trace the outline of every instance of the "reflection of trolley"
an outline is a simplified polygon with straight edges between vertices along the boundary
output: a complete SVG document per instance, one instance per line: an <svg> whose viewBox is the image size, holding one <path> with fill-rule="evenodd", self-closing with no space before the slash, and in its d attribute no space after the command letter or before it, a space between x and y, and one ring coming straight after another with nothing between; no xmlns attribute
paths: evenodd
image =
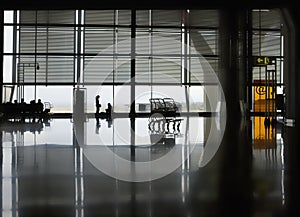
<svg viewBox="0 0 300 217"><path fill-rule="evenodd" d="M164 116L160 117L155 117L151 116L149 119L148 129L153 133L171 133L176 134L180 133L180 127L181 121L184 119L170 118L165 118ZM172 124L172 128L170 128L170 124Z"/></svg>
<svg viewBox="0 0 300 217"><path fill-rule="evenodd" d="M151 104L151 113L160 113L164 115L168 115L175 116L175 115L178 110L178 108L174 100L175 99L169 98L152 98L149 100Z"/></svg>
<svg viewBox="0 0 300 217"><path fill-rule="evenodd" d="M180 125L183 118L176 118L176 112L178 111L178 107L175 102L172 98L151 98L149 100L151 104L151 115L149 118L149 122L148 127L150 135L151 140L151 144L175 145L175 136L180 135Z"/></svg>

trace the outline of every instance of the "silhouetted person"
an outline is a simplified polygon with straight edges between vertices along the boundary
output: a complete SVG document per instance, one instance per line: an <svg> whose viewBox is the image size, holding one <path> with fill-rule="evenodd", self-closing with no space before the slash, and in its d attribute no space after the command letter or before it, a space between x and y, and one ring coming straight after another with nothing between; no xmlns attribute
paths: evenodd
<svg viewBox="0 0 300 217"><path fill-rule="evenodd" d="M29 111L29 119L31 115L32 118L32 122L35 122L36 111L36 107L37 105L35 100L31 100L30 102Z"/></svg>
<svg viewBox="0 0 300 217"><path fill-rule="evenodd" d="M20 106L21 120L23 123L25 120L25 115L28 109L27 107L28 107L27 103L25 102L24 98L21 98Z"/></svg>
<svg viewBox="0 0 300 217"><path fill-rule="evenodd" d="M112 106L109 102L107 105L106 114L108 118L111 118L112 108Z"/></svg>
<svg viewBox="0 0 300 217"><path fill-rule="evenodd" d="M41 100L42 99L38 99L38 101L36 105L37 113L39 117L39 121L42 121L42 115L44 108L44 106Z"/></svg>
<svg viewBox="0 0 300 217"><path fill-rule="evenodd" d="M21 98L21 100L20 105L24 107L22 108L25 109L25 107L27 104L24 99L25 98Z"/></svg>
<svg viewBox="0 0 300 217"><path fill-rule="evenodd" d="M15 98L13 106L11 111L14 117L15 119L16 117L16 115L20 112L19 105L19 104Z"/></svg>
<svg viewBox="0 0 300 217"><path fill-rule="evenodd" d="M41 100L42 99L38 99L37 106L36 105L37 111L38 113L42 113L44 108L43 109L44 106Z"/></svg>
<svg viewBox="0 0 300 217"><path fill-rule="evenodd" d="M101 105L100 102L100 97L98 94L95 99L96 101L96 114L99 114Z"/></svg>

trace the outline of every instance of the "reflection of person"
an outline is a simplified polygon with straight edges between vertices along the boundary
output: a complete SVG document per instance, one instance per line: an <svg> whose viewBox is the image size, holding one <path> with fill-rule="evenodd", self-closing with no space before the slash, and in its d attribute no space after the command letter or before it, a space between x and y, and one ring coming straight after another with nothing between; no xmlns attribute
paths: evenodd
<svg viewBox="0 0 300 217"><path fill-rule="evenodd" d="M99 114L101 105L100 102L100 97L98 94L96 97L96 114Z"/></svg>
<svg viewBox="0 0 300 217"><path fill-rule="evenodd" d="M108 128L111 128L112 123L112 119L110 118L108 119L107 120Z"/></svg>
<svg viewBox="0 0 300 217"><path fill-rule="evenodd" d="M99 117L96 117L96 134L99 134L99 129L101 126Z"/></svg>

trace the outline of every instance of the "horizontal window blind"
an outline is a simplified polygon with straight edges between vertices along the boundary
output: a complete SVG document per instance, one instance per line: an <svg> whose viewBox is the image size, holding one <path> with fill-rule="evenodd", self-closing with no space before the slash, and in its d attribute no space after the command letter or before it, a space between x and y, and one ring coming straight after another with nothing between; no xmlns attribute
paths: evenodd
<svg viewBox="0 0 300 217"><path fill-rule="evenodd" d="M141 29L137 29L136 40L136 52L138 55L136 59L136 82L144 82L148 83L152 82L163 83L181 83L181 59L182 53L181 33L180 29L154 29L150 31L144 28L139 28Z"/></svg>
<svg viewBox="0 0 300 217"><path fill-rule="evenodd" d="M114 57L97 56L95 57L85 57L84 62L84 67L83 78L84 82L93 83L118 82L128 82L130 79L130 75L131 71L130 64L131 62L129 57Z"/></svg>
<svg viewBox="0 0 300 217"><path fill-rule="evenodd" d="M54 57L50 56L52 57L48 57L47 62L48 68L47 66L48 73L48 77L47 75L48 82L58 82L56 83L65 82L73 82L74 62L74 57Z"/></svg>
<svg viewBox="0 0 300 217"><path fill-rule="evenodd" d="M75 11L73 10L37 10L39 11L31 10L21 10L20 13L20 24L70 24L74 24L75 22Z"/></svg>
<svg viewBox="0 0 300 217"><path fill-rule="evenodd" d="M86 10L85 13L85 24L94 25L130 25L131 23L131 11L129 10Z"/></svg>
<svg viewBox="0 0 300 217"><path fill-rule="evenodd" d="M80 28L68 24L75 24L76 14L74 10L52 11L40 10L38 11L20 11L19 42L20 40L19 50L20 54L19 63L28 62L34 62L39 63L40 67L38 71L30 69L23 71L23 82L73 82L79 66L76 58L82 58L83 67L80 78L83 82L98 84L102 82L129 82L131 72L131 48L132 44L131 35L131 10L84 10L82 24L87 25ZM137 26L135 42L135 73L137 82L156 83L181 83L183 68L183 34L187 30L191 51L198 54L210 56L217 55L217 50L218 31L210 28L211 27L218 27L219 19L217 10L192 10L188 12L180 10L136 10L136 25L151 25L147 28ZM204 81L204 71L209 69L199 67L194 60L188 60L188 69L192 72L190 82ZM184 29L182 25L184 12L188 15L188 24L197 27L209 27L204 29ZM208 60L216 72L219 59ZM78 34L79 29L83 31L82 36ZM77 51L82 52L77 57Z"/></svg>
<svg viewBox="0 0 300 217"><path fill-rule="evenodd" d="M46 82L47 80L46 76L47 72L47 68L46 67L47 61L45 55L44 57L38 56L35 59L35 56L27 56L21 55L19 59L18 67L17 68L18 78L18 82L23 83L42 82ZM39 66L39 69L37 69L37 62Z"/></svg>
<svg viewBox="0 0 300 217"><path fill-rule="evenodd" d="M85 19L84 17L85 24L101 25L113 25L115 20L115 11L113 10L86 10L84 14L85 14Z"/></svg>
<svg viewBox="0 0 300 217"><path fill-rule="evenodd" d="M103 29L90 28L86 27L84 33L84 46L85 50L83 51L86 53L92 53L96 54L100 52L104 52L105 54L105 49L109 51L109 47L113 45L114 41L114 37L113 39L114 34L113 29L101 28Z"/></svg>
<svg viewBox="0 0 300 217"><path fill-rule="evenodd" d="M114 60L112 57L107 57L98 56L94 57L85 57L84 60L84 65L83 78L84 82L93 82L98 83L109 82L113 82L113 78Z"/></svg>
<svg viewBox="0 0 300 217"><path fill-rule="evenodd" d="M115 45L116 50L115 52L119 54L129 54L131 51L131 29L129 28L118 28L114 31L116 31L115 38Z"/></svg>
<svg viewBox="0 0 300 217"><path fill-rule="evenodd" d="M153 73L152 71L153 77L153 82L156 83L181 83L181 59L179 58L172 58L168 57L170 58L153 58L153 63L152 68L153 66Z"/></svg>
<svg viewBox="0 0 300 217"><path fill-rule="evenodd" d="M176 26L181 27L181 23L183 22L182 15L184 11L180 10L151 10L153 11L145 10L137 10L136 15L136 24L142 26L146 25L146 26L150 25L155 26ZM215 28L219 27L219 14L218 10L190 10L188 14L188 21L187 23L189 26Z"/></svg>
<svg viewBox="0 0 300 217"><path fill-rule="evenodd" d="M182 11L180 10L153 10L152 13L152 25L155 26L181 26L181 19Z"/></svg>
<svg viewBox="0 0 300 217"><path fill-rule="evenodd" d="M75 67L74 56L69 56L75 53L75 27L66 26L75 23L75 10L46 10L30 11L20 10L20 16L19 37L19 48L20 56L18 60L18 66L26 65L26 63L32 63L39 64L39 70L34 69L34 67L29 67L22 69L18 68L18 77L20 82L28 83L37 82L52 82L61 83L74 81L74 69ZM61 24L56 26L54 25L56 24Z"/></svg>
<svg viewBox="0 0 300 217"><path fill-rule="evenodd" d="M130 28L90 28L86 27L84 33L84 52L87 54L112 54L113 52L118 53L125 54L129 54L131 51L131 37Z"/></svg>
<svg viewBox="0 0 300 217"><path fill-rule="evenodd" d="M117 17L118 23L115 24L122 25L130 25L131 23L131 11L129 10L117 10Z"/></svg>
<svg viewBox="0 0 300 217"><path fill-rule="evenodd" d="M150 24L150 21L149 20L151 16L150 14L151 14L150 10L137 10L136 13L136 25L141 25L146 26Z"/></svg>
<svg viewBox="0 0 300 217"><path fill-rule="evenodd" d="M18 74L18 82L22 83L45 82L58 82L56 83L73 82L74 80L73 74L74 68L74 57L68 56L70 57L60 56L36 56L20 55L17 72ZM39 69L34 66L39 65ZM27 65L30 64L30 67Z"/></svg>
<svg viewBox="0 0 300 217"><path fill-rule="evenodd" d="M20 27L19 34L19 49L20 53L35 53L36 35L35 27Z"/></svg>
<svg viewBox="0 0 300 217"><path fill-rule="evenodd" d="M150 32L149 30L142 28L141 29L137 29L136 40L136 53L139 54L153 54L153 55L157 54L162 55L181 55L181 48L182 46L181 37L182 39L180 30L176 29L154 29Z"/></svg>
<svg viewBox="0 0 300 217"><path fill-rule="evenodd" d="M35 73L37 70L36 64L36 60L34 56L20 56L19 61L17 65L17 82L24 83L31 82L35 82Z"/></svg>
<svg viewBox="0 0 300 217"><path fill-rule="evenodd" d="M190 33L190 43L191 49L193 53L196 52L202 55L217 55L217 31L194 30L191 30Z"/></svg>
<svg viewBox="0 0 300 217"><path fill-rule="evenodd" d="M272 10L253 10L252 13L252 24L253 28L272 29L280 29L281 27L281 22L282 24L281 18L280 11L275 9L270 9Z"/></svg>
<svg viewBox="0 0 300 217"><path fill-rule="evenodd" d="M140 55L148 55L152 53L153 51L153 39L152 34L149 30L142 28L144 29L137 29L136 34L136 53Z"/></svg>
<svg viewBox="0 0 300 217"><path fill-rule="evenodd" d="M260 36L259 33L260 32L254 31L254 33L252 37L253 38L252 42L253 46L253 51L252 49L253 55L253 56L257 56L261 55L266 56L280 56L281 46L281 38L279 34L280 33L268 32L261 32Z"/></svg>
<svg viewBox="0 0 300 217"><path fill-rule="evenodd" d="M54 52L63 53L71 53L75 52L74 45L75 41L74 40L74 28L69 28L63 27L65 28L49 28L48 31L48 52L51 53L51 52L56 53Z"/></svg>
<svg viewBox="0 0 300 217"><path fill-rule="evenodd" d="M55 28L51 27L47 28L41 28L22 26L24 27L20 27L20 53L33 53L37 52L42 53L74 53L74 28L67 27Z"/></svg>
<svg viewBox="0 0 300 217"><path fill-rule="evenodd" d="M153 54L172 54L170 55L177 54L181 54L181 34L180 30L174 29L154 29L152 35L153 39L152 40Z"/></svg>
<svg viewBox="0 0 300 217"><path fill-rule="evenodd" d="M189 20L190 26L208 27L211 28L218 28L219 26L219 14L218 10L190 10L189 15Z"/></svg>
<svg viewBox="0 0 300 217"><path fill-rule="evenodd" d="M144 57L145 58L140 57L136 59L136 82L141 82L150 83L152 82L151 77L152 79L152 69L151 71L152 60L148 58Z"/></svg>
<svg viewBox="0 0 300 217"><path fill-rule="evenodd" d="M217 81L216 78L217 75L219 70L218 69L218 65L219 61L217 58L191 57L188 61L189 67L188 65L188 69L190 76L190 82L193 83L214 83Z"/></svg>
<svg viewBox="0 0 300 217"><path fill-rule="evenodd" d="M164 58L154 57L150 58L144 57L140 57L136 59L136 82L151 83L177 83L175 84L181 83L181 59L172 57Z"/></svg>
<svg viewBox="0 0 300 217"><path fill-rule="evenodd" d="M115 77L115 82L128 82L130 81L131 67L131 62L130 58L127 57L123 58L122 57L118 57L116 66Z"/></svg>

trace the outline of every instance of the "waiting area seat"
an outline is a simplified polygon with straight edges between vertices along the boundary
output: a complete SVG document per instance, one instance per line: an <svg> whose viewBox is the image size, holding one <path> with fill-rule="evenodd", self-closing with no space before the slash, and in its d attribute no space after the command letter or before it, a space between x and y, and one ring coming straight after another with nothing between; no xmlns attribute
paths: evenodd
<svg viewBox="0 0 300 217"><path fill-rule="evenodd" d="M27 103L23 101L19 103L15 101L14 103L9 102L1 104L0 109L0 118L5 120L10 119L15 119L25 120L26 118L33 119L37 118L39 119L48 118L50 115L50 113L52 106L50 102L46 102L42 103L40 100L36 103L33 99L30 103Z"/></svg>

